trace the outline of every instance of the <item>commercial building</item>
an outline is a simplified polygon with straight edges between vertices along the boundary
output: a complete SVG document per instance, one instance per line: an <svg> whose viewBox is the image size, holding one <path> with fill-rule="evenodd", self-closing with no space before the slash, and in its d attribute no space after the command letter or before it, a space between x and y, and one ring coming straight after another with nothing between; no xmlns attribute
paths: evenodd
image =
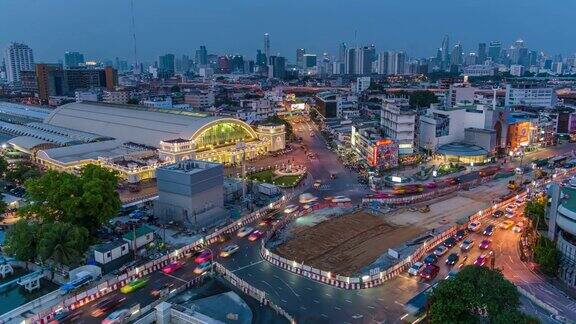
<svg viewBox="0 0 576 324"><path fill-rule="evenodd" d="M358 101L358 96L354 94L328 91L317 93L314 99L316 104L316 108L323 118L348 118L357 117L360 115L360 111Z"/></svg>
<svg viewBox="0 0 576 324"><path fill-rule="evenodd" d="M67 68L71 68L78 67L84 64L85 62L84 56L82 53L76 52L65 52L64 57L64 66Z"/></svg>
<svg viewBox="0 0 576 324"><path fill-rule="evenodd" d="M7 76L7 80L9 84L14 84L19 83L21 79L20 74L21 71L29 71L34 70L34 59L33 52L31 48L24 44L14 42L9 44L5 51L5 55L4 55L6 67Z"/></svg>
<svg viewBox="0 0 576 324"><path fill-rule="evenodd" d="M214 92L210 90L200 90L194 89L184 93L184 102L190 105L192 109L197 110L206 110L214 106L215 102Z"/></svg>
<svg viewBox="0 0 576 324"><path fill-rule="evenodd" d="M446 107L450 108L454 107L458 104L470 104L474 103L475 94L478 88L473 87L468 83L458 83L456 84L451 84L449 87L448 92L445 98L446 100Z"/></svg>
<svg viewBox="0 0 576 324"><path fill-rule="evenodd" d="M195 160L186 160L161 167L157 171L158 198L154 205L155 213L162 222L176 221L183 222L197 226L205 226L214 224L224 219L227 215L224 209L224 177L222 164Z"/></svg>
<svg viewBox="0 0 576 324"><path fill-rule="evenodd" d="M562 187L558 183L553 183L548 191L550 199L546 207L546 216L548 219L548 237L555 242L561 256L558 275L561 280L571 287L576 288L576 181L572 177L568 186Z"/></svg>
<svg viewBox="0 0 576 324"><path fill-rule="evenodd" d="M384 170L396 167L398 164L398 144L388 138L384 137L380 130L374 127L360 127L352 126L350 139L352 151L355 154L358 161L366 163L367 166L380 170Z"/></svg>
<svg viewBox="0 0 576 324"><path fill-rule="evenodd" d="M175 75L175 59L174 54L167 54L159 57L158 64L158 77L161 78L169 78Z"/></svg>
<svg viewBox="0 0 576 324"><path fill-rule="evenodd" d="M395 142L398 146L399 150L399 154L404 155L414 153L416 129L416 113L414 110L402 108L402 107L394 102L383 101L381 105L380 126L382 127L384 134Z"/></svg>
<svg viewBox="0 0 576 324"><path fill-rule="evenodd" d="M524 106L541 107L548 108L556 106L557 97L554 88L534 82L529 81L525 82L522 81L509 84L506 87L505 107Z"/></svg>
<svg viewBox="0 0 576 324"><path fill-rule="evenodd" d="M473 65L469 65L463 68L463 73L468 76L473 77L494 76L495 72L495 68L493 65L485 64L475 64Z"/></svg>
<svg viewBox="0 0 576 324"><path fill-rule="evenodd" d="M127 91L111 91L105 90L104 92L103 90L102 100L103 102L113 104L127 104L130 98L130 93Z"/></svg>

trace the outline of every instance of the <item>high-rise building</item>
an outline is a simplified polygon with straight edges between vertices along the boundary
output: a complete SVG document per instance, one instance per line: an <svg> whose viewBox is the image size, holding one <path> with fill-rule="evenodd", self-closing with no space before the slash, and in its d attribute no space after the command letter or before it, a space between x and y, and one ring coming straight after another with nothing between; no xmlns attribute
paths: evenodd
<svg viewBox="0 0 576 324"><path fill-rule="evenodd" d="M502 49L502 47L501 42L497 41L491 41L489 45L488 52L488 56L492 61L496 63L500 62L500 56Z"/></svg>
<svg viewBox="0 0 576 324"><path fill-rule="evenodd" d="M265 54L267 59L271 58L270 57L270 40L269 35L270 34L266 33L264 35L264 54Z"/></svg>
<svg viewBox="0 0 576 324"><path fill-rule="evenodd" d="M244 59L242 55L233 55L230 60L230 70L232 73L243 74L245 73L244 64Z"/></svg>
<svg viewBox="0 0 576 324"><path fill-rule="evenodd" d="M304 65L304 60L303 60L305 53L306 53L304 48L298 48L296 51L296 63L298 67L302 68Z"/></svg>
<svg viewBox="0 0 576 324"><path fill-rule="evenodd" d="M62 96L66 94L67 88L64 78L64 72L62 66L59 64L36 64L35 68L38 94L40 101L44 104L48 104L49 96Z"/></svg>
<svg viewBox="0 0 576 324"><path fill-rule="evenodd" d="M462 65L463 61L463 51L462 47L460 43L457 43L452 50L451 54L450 61L451 66L458 66Z"/></svg>
<svg viewBox="0 0 576 324"><path fill-rule="evenodd" d="M303 63L304 63L303 67L306 68L313 68L317 66L317 55L315 54L304 54L303 57Z"/></svg>
<svg viewBox="0 0 576 324"><path fill-rule="evenodd" d="M339 46L338 57L338 61L342 63L345 62L347 53L347 44L344 42L342 42Z"/></svg>
<svg viewBox="0 0 576 324"><path fill-rule="evenodd" d="M219 73L225 74L230 73L230 61L228 57L229 56L224 55L223 56L219 56L218 59L217 64Z"/></svg>
<svg viewBox="0 0 576 324"><path fill-rule="evenodd" d="M484 64L487 58L486 43L479 43L478 46L477 59L477 63L480 64Z"/></svg>
<svg viewBox="0 0 576 324"><path fill-rule="evenodd" d="M8 46L5 51L5 60L6 64L7 80L9 84L18 83L20 80L20 71L27 70L27 71L34 70L34 60L33 53L32 49L28 46L24 44L12 42Z"/></svg>
<svg viewBox="0 0 576 324"><path fill-rule="evenodd" d="M175 58L174 54L166 54L159 57L158 73L160 78L169 78L173 76L174 76L175 70Z"/></svg>
<svg viewBox="0 0 576 324"><path fill-rule="evenodd" d="M64 66L67 68L72 68L77 67L85 63L84 55L82 53L76 52L65 52L64 57Z"/></svg>
<svg viewBox="0 0 576 324"><path fill-rule="evenodd" d="M206 46L202 45L196 52L196 58L195 56L196 62L196 64L200 67L204 67L208 65L208 54L206 48Z"/></svg>
<svg viewBox="0 0 576 324"><path fill-rule="evenodd" d="M266 56L261 50L257 50L256 61L256 65L260 67L266 67L267 65L267 60Z"/></svg>
<svg viewBox="0 0 576 324"><path fill-rule="evenodd" d="M346 50L345 63L345 73L348 74L356 74L357 72L356 61L357 63L357 57L356 59L357 53L356 48L349 48Z"/></svg>
<svg viewBox="0 0 576 324"><path fill-rule="evenodd" d="M441 68L444 70L448 70L450 67L450 56L449 49L450 51L449 42L449 36L445 35L442 42L441 51Z"/></svg>
<svg viewBox="0 0 576 324"><path fill-rule="evenodd" d="M405 73L406 55L404 51L400 51L396 53L395 53L394 57L395 65L395 69L393 74L400 75L406 74Z"/></svg>
<svg viewBox="0 0 576 324"><path fill-rule="evenodd" d="M356 70L355 74L364 74L364 75L372 73L372 64L376 58L375 51L375 45L370 46L365 46L361 48L357 48L356 51L357 55L356 56L356 65L355 63Z"/></svg>
<svg viewBox="0 0 576 324"><path fill-rule="evenodd" d="M390 52L383 52L378 54L377 63L377 73L383 75L388 75L389 73L388 67L390 58L389 55Z"/></svg>
<svg viewBox="0 0 576 324"><path fill-rule="evenodd" d="M285 78L286 74L286 62L284 57L280 56L270 56L269 60L268 69L268 74L269 78L276 78L281 79Z"/></svg>

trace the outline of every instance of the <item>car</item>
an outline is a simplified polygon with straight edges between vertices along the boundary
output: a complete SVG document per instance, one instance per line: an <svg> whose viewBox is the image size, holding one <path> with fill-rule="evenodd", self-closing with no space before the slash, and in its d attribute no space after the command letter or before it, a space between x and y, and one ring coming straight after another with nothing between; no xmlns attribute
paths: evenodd
<svg viewBox="0 0 576 324"><path fill-rule="evenodd" d="M90 314L94 317L100 317L106 313L118 307L126 298L125 296L121 295L115 295L110 297L109 297L102 300L97 303L94 307ZM123 288L126 287L125 285Z"/></svg>
<svg viewBox="0 0 576 324"><path fill-rule="evenodd" d="M434 249L433 253L438 256L441 256L445 254L448 250L448 248L447 247L443 245L440 245Z"/></svg>
<svg viewBox="0 0 576 324"><path fill-rule="evenodd" d="M248 236L248 240L251 241L255 241L263 236L264 234L263 232L259 230L255 230Z"/></svg>
<svg viewBox="0 0 576 324"><path fill-rule="evenodd" d="M500 210L497 210L493 212L492 215L493 218L499 218L503 216L504 216L504 211Z"/></svg>
<svg viewBox="0 0 576 324"><path fill-rule="evenodd" d="M467 230L463 229L457 231L454 237L455 237L457 241L461 241L462 240L466 237L467 233Z"/></svg>
<svg viewBox="0 0 576 324"><path fill-rule="evenodd" d="M460 249L464 251L469 251L474 245L474 241L471 239L465 239L460 245Z"/></svg>
<svg viewBox="0 0 576 324"><path fill-rule="evenodd" d="M448 238L443 242L443 245L448 248L450 248L456 245L457 241L457 239L453 236Z"/></svg>
<svg viewBox="0 0 576 324"><path fill-rule="evenodd" d="M304 193L299 195L299 203L304 204L316 201L318 200L318 197L315 196L310 193Z"/></svg>
<svg viewBox="0 0 576 324"><path fill-rule="evenodd" d="M54 324L73 323L78 322L78 321L82 315L82 311L80 310L69 311L63 310L59 310L61 311L56 312L53 319L47 324Z"/></svg>
<svg viewBox="0 0 576 324"><path fill-rule="evenodd" d="M430 183L426 183L424 186L429 189L434 189L438 187L437 183L433 182L428 182Z"/></svg>
<svg viewBox="0 0 576 324"><path fill-rule="evenodd" d="M498 226L502 229L506 229L505 230L509 229L514 225L514 221L510 220L506 220L503 222Z"/></svg>
<svg viewBox="0 0 576 324"><path fill-rule="evenodd" d="M485 250L489 248L491 243L491 240L486 239L484 240L480 243L479 248Z"/></svg>
<svg viewBox="0 0 576 324"><path fill-rule="evenodd" d="M226 246L222 249L219 255L222 257L228 257L238 251L239 247L238 245L234 244Z"/></svg>
<svg viewBox="0 0 576 324"><path fill-rule="evenodd" d="M420 275L423 279L427 280L431 280L432 279L437 275L439 271L439 267L433 264L429 264L421 271Z"/></svg>
<svg viewBox="0 0 576 324"><path fill-rule="evenodd" d="M127 294L142 288L148 283L149 279L148 277L142 277L133 280L129 283L121 288L121 292Z"/></svg>
<svg viewBox="0 0 576 324"><path fill-rule="evenodd" d="M107 316L102 322L102 324L110 324L123 323L130 315L130 310L128 309L122 309L114 312Z"/></svg>
<svg viewBox="0 0 576 324"><path fill-rule="evenodd" d="M425 268L425 264L422 262L415 262L408 270L408 274L411 275L416 276Z"/></svg>
<svg viewBox="0 0 576 324"><path fill-rule="evenodd" d="M334 173L332 173L331 172L330 177L332 180L336 179L337 175Z"/></svg>
<svg viewBox="0 0 576 324"><path fill-rule="evenodd" d="M174 288L175 284L173 283L166 283L157 288L151 290L150 295L153 297L161 297L165 296L170 293L170 291Z"/></svg>
<svg viewBox="0 0 576 324"><path fill-rule="evenodd" d="M459 259L459 257L458 253L451 253L447 258L445 262L448 265L453 265L457 263Z"/></svg>
<svg viewBox="0 0 576 324"><path fill-rule="evenodd" d="M269 217L264 218L259 222L259 226L273 225L277 223L278 221L279 220L271 216L267 216Z"/></svg>
<svg viewBox="0 0 576 324"><path fill-rule="evenodd" d="M438 259L438 256L434 254L430 254L423 260L425 264L433 264L437 263Z"/></svg>
<svg viewBox="0 0 576 324"><path fill-rule="evenodd" d="M524 203L524 201L525 201L523 197L518 197L515 201L515 203L519 205Z"/></svg>
<svg viewBox="0 0 576 324"><path fill-rule="evenodd" d="M477 221L472 221L468 226L468 230L475 232L479 230L481 226L481 222Z"/></svg>
<svg viewBox="0 0 576 324"><path fill-rule="evenodd" d="M506 214L505 214L507 218L514 218L515 214L515 211L513 210L506 210Z"/></svg>
<svg viewBox="0 0 576 324"><path fill-rule="evenodd" d="M319 203L317 202L311 202L313 203L308 203L304 205L303 206L304 209L308 209L312 208L317 205L319 205Z"/></svg>
<svg viewBox="0 0 576 324"><path fill-rule="evenodd" d="M221 234L217 237L217 243L224 243L230 240L230 235L225 233Z"/></svg>
<svg viewBox="0 0 576 324"><path fill-rule="evenodd" d="M518 233L519 233L523 231L524 226L523 222L518 222L513 226L512 231Z"/></svg>
<svg viewBox="0 0 576 324"><path fill-rule="evenodd" d="M297 211L299 207L298 205L294 205L293 204L286 206L286 208L284 210L285 215L286 214L290 214L296 211L296 209Z"/></svg>
<svg viewBox="0 0 576 324"><path fill-rule="evenodd" d="M517 205L515 204L509 204L506 208L506 212L510 213L514 213L517 207Z"/></svg>
<svg viewBox="0 0 576 324"><path fill-rule="evenodd" d="M209 261L210 261L213 259L212 254L210 250L203 250L199 255L195 257L194 261L199 264L202 263Z"/></svg>
<svg viewBox="0 0 576 324"><path fill-rule="evenodd" d="M162 267L162 272L166 274L168 274L172 273L177 270L183 267L185 263L181 261L176 261L172 262L163 268Z"/></svg>
<svg viewBox="0 0 576 324"><path fill-rule="evenodd" d="M494 231L494 226L491 224L487 226L486 227L483 232L483 235L488 236L492 236Z"/></svg>
<svg viewBox="0 0 576 324"><path fill-rule="evenodd" d="M244 237L250 234L254 229L252 227L248 226L243 226L245 227L240 228L237 233L237 237L243 238Z"/></svg>
<svg viewBox="0 0 576 324"><path fill-rule="evenodd" d="M345 196L335 196L332 200L333 203L340 203L351 202L351 199Z"/></svg>
<svg viewBox="0 0 576 324"><path fill-rule="evenodd" d="M482 254L479 256L477 258L474 262L474 265L480 266L484 266L486 263L490 258L492 254L492 252L487 253L489 254Z"/></svg>
<svg viewBox="0 0 576 324"><path fill-rule="evenodd" d="M203 274L207 272L212 266L212 263L208 261L209 262L205 262L198 265L193 271L196 274Z"/></svg>
<svg viewBox="0 0 576 324"><path fill-rule="evenodd" d="M322 181L320 180L316 180L313 185L314 188L320 188L322 184Z"/></svg>

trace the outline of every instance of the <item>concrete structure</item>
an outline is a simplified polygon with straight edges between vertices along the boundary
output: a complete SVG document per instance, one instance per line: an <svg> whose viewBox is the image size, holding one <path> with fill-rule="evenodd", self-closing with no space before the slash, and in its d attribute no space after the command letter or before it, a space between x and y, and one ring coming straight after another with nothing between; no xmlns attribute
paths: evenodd
<svg viewBox="0 0 576 324"><path fill-rule="evenodd" d="M213 92L209 90L197 90L193 91L185 92L184 97L184 102L188 104L195 110L206 110L214 106L215 102L215 98Z"/></svg>
<svg viewBox="0 0 576 324"><path fill-rule="evenodd" d="M416 124L416 112L409 109L405 109L394 103L383 101L382 103L380 119L380 124L384 132L384 134L398 144L399 150L399 154L410 154L414 153Z"/></svg>
<svg viewBox="0 0 576 324"><path fill-rule="evenodd" d="M452 108L459 104L474 104L475 93L477 88L473 87L467 83L460 83L458 84L451 84L449 88L448 92L446 96L446 101L445 103L447 108Z"/></svg>
<svg viewBox="0 0 576 324"><path fill-rule="evenodd" d="M33 52L31 48L24 44L14 42L9 44L5 51L4 57L6 66L7 78L8 83L12 84L20 82L21 78L20 76L20 72L25 70L28 71L34 70L34 59Z"/></svg>
<svg viewBox="0 0 576 324"><path fill-rule="evenodd" d="M518 82L511 84L507 84L506 89L505 107L524 106L543 107L547 108L555 106L557 101L556 94L553 88L546 85L542 85L536 82Z"/></svg>
<svg viewBox="0 0 576 324"><path fill-rule="evenodd" d="M101 265L105 265L126 255L130 254L129 243L123 240L119 241L113 241L108 243L102 244L95 246L94 251L94 258L97 263Z"/></svg>
<svg viewBox="0 0 576 324"><path fill-rule="evenodd" d="M470 65L463 68L463 73L468 76L473 77L494 76L495 72L495 68L493 65L483 64L476 64L474 65Z"/></svg>
<svg viewBox="0 0 576 324"><path fill-rule="evenodd" d="M568 186L562 188L556 183L552 184L548 192L550 196L550 202L546 208L546 214L548 221L549 228L548 233L549 238L556 242L556 245L561 255L561 260L558 274L561 280L571 287L576 288L576 186L576 182L573 177Z"/></svg>
<svg viewBox="0 0 576 324"><path fill-rule="evenodd" d="M369 77L358 77L355 82L352 83L351 88L352 92L357 93L357 94L362 92L366 90L370 87L371 82L371 78Z"/></svg>
<svg viewBox="0 0 576 324"><path fill-rule="evenodd" d="M145 246L150 243L154 240L154 230L149 227L145 225L143 225L130 231L123 235L123 240L127 242L130 247L130 249L134 251L139 249Z"/></svg>
<svg viewBox="0 0 576 324"><path fill-rule="evenodd" d="M356 126L352 126L351 137L351 148L358 161L366 163L368 166L379 169L389 169L398 166L398 145L390 139L383 137L381 133L377 128L371 127L357 128Z"/></svg>
<svg viewBox="0 0 576 324"><path fill-rule="evenodd" d="M111 91L105 90L103 93L102 97L102 101L106 103L115 104L127 104L130 98L130 93L126 91Z"/></svg>
<svg viewBox="0 0 576 324"><path fill-rule="evenodd" d="M158 199L154 205L155 213L162 222L175 221L185 222L197 226L204 226L213 224L223 219L226 215L224 209L223 185L224 181L223 164L194 160L186 160L159 168L157 172Z"/></svg>

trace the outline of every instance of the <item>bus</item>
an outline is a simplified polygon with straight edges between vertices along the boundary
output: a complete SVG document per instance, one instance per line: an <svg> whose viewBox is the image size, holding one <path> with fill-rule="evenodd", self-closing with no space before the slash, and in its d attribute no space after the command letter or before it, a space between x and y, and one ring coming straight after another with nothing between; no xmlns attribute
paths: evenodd
<svg viewBox="0 0 576 324"><path fill-rule="evenodd" d="M86 271L81 271L76 275L76 279L74 279L64 284L60 287L60 294L63 295L73 291L87 285L94 280L94 276L90 272Z"/></svg>
<svg viewBox="0 0 576 324"><path fill-rule="evenodd" d="M479 170L479 173L480 177L484 177L491 176L497 173L501 168L497 166L490 166Z"/></svg>
<svg viewBox="0 0 576 324"><path fill-rule="evenodd" d="M393 194L396 195L414 194L418 193L423 192L424 188L423 185L419 184L414 184L410 185L398 185L394 186L393 190Z"/></svg>

